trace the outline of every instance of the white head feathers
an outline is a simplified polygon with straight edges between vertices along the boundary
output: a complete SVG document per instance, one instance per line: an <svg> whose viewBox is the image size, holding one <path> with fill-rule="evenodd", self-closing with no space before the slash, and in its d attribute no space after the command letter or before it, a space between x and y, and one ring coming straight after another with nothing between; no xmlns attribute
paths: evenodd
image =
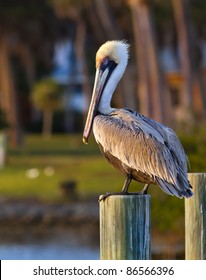
<svg viewBox="0 0 206 280"><path fill-rule="evenodd" d="M96 54L96 68L99 68L104 58L107 57L111 60L113 60L116 64L123 63L126 67L128 60L128 56L129 58L128 52L129 44L126 43L126 41L108 41L102 45L99 49Z"/></svg>

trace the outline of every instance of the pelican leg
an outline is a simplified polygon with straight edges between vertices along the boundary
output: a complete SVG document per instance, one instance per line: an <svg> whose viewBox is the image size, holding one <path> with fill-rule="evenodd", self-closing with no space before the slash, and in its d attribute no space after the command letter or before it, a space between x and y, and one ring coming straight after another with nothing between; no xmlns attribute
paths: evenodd
<svg viewBox="0 0 206 280"><path fill-rule="evenodd" d="M127 192L127 191L123 194L134 195L146 195L149 187L151 185L149 184L145 184L142 190L143 191L137 192Z"/></svg>
<svg viewBox="0 0 206 280"><path fill-rule="evenodd" d="M126 178L121 192L110 192L103 195L99 198L98 202L99 202L106 199L108 196L115 195L124 195L128 194L128 189L132 179L131 177L131 173L129 173Z"/></svg>
<svg viewBox="0 0 206 280"><path fill-rule="evenodd" d="M150 185L151 184L145 184L141 192L141 194L147 194L148 189Z"/></svg>
<svg viewBox="0 0 206 280"><path fill-rule="evenodd" d="M122 190L122 193L128 193L128 189L132 179L131 178L131 173L129 173L129 175L128 173L124 183Z"/></svg>
<svg viewBox="0 0 206 280"><path fill-rule="evenodd" d="M149 184L145 184L142 190L143 191L137 192L133 192L128 194L139 195L146 195L149 187L151 185Z"/></svg>

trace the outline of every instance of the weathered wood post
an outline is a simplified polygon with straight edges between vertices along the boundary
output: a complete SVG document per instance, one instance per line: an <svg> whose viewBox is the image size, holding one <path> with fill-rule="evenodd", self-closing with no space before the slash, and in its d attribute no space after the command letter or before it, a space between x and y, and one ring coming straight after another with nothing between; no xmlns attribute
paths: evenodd
<svg viewBox="0 0 206 280"><path fill-rule="evenodd" d="M206 259L206 173L188 173L189 180L193 188L194 195L192 198L185 200L185 258L188 260L201 260Z"/></svg>
<svg viewBox="0 0 206 280"><path fill-rule="evenodd" d="M111 195L104 200L100 201L100 259L105 260L111 260L136 259L143 260L150 259L151 255L150 232L150 195Z"/></svg>

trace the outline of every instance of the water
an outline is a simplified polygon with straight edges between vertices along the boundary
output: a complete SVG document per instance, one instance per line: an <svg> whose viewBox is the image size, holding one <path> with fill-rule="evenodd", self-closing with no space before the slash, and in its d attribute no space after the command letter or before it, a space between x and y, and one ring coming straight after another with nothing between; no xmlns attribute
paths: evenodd
<svg viewBox="0 0 206 280"><path fill-rule="evenodd" d="M90 259L94 260L99 259L99 250L96 248L80 247L74 246L76 247L66 247L61 245L55 244L0 244L0 259L3 260L52 260L56 259L61 260L83 260Z"/></svg>
<svg viewBox="0 0 206 280"><path fill-rule="evenodd" d="M74 260L99 259L99 236L97 228L85 226L81 227L77 227L63 228L30 228L32 227L26 228L19 227L12 230L10 226L6 231L4 226L2 227L0 233L0 259L7 260Z"/></svg>
<svg viewBox="0 0 206 280"><path fill-rule="evenodd" d="M1 227L0 234L0 259L5 260L99 260L99 233L95 228L87 227L82 227L66 229L49 229L41 231L31 231L31 229L27 230L22 230L18 233L17 229L9 230L4 231L5 227ZM156 240L156 241L152 246L152 259L184 259L184 244L171 244Z"/></svg>

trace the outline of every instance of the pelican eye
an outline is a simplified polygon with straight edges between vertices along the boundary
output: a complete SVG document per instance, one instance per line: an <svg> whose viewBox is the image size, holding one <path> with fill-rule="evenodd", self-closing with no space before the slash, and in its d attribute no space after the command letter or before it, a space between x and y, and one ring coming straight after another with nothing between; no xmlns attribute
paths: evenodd
<svg viewBox="0 0 206 280"><path fill-rule="evenodd" d="M100 69L103 71L105 71L106 68L109 68L110 71L114 69L116 66L117 65L114 61L107 57L105 57L102 61L101 66L100 64Z"/></svg>
<svg viewBox="0 0 206 280"><path fill-rule="evenodd" d="M110 61L108 57L105 57L102 62L103 65L106 66L108 65L109 61Z"/></svg>

